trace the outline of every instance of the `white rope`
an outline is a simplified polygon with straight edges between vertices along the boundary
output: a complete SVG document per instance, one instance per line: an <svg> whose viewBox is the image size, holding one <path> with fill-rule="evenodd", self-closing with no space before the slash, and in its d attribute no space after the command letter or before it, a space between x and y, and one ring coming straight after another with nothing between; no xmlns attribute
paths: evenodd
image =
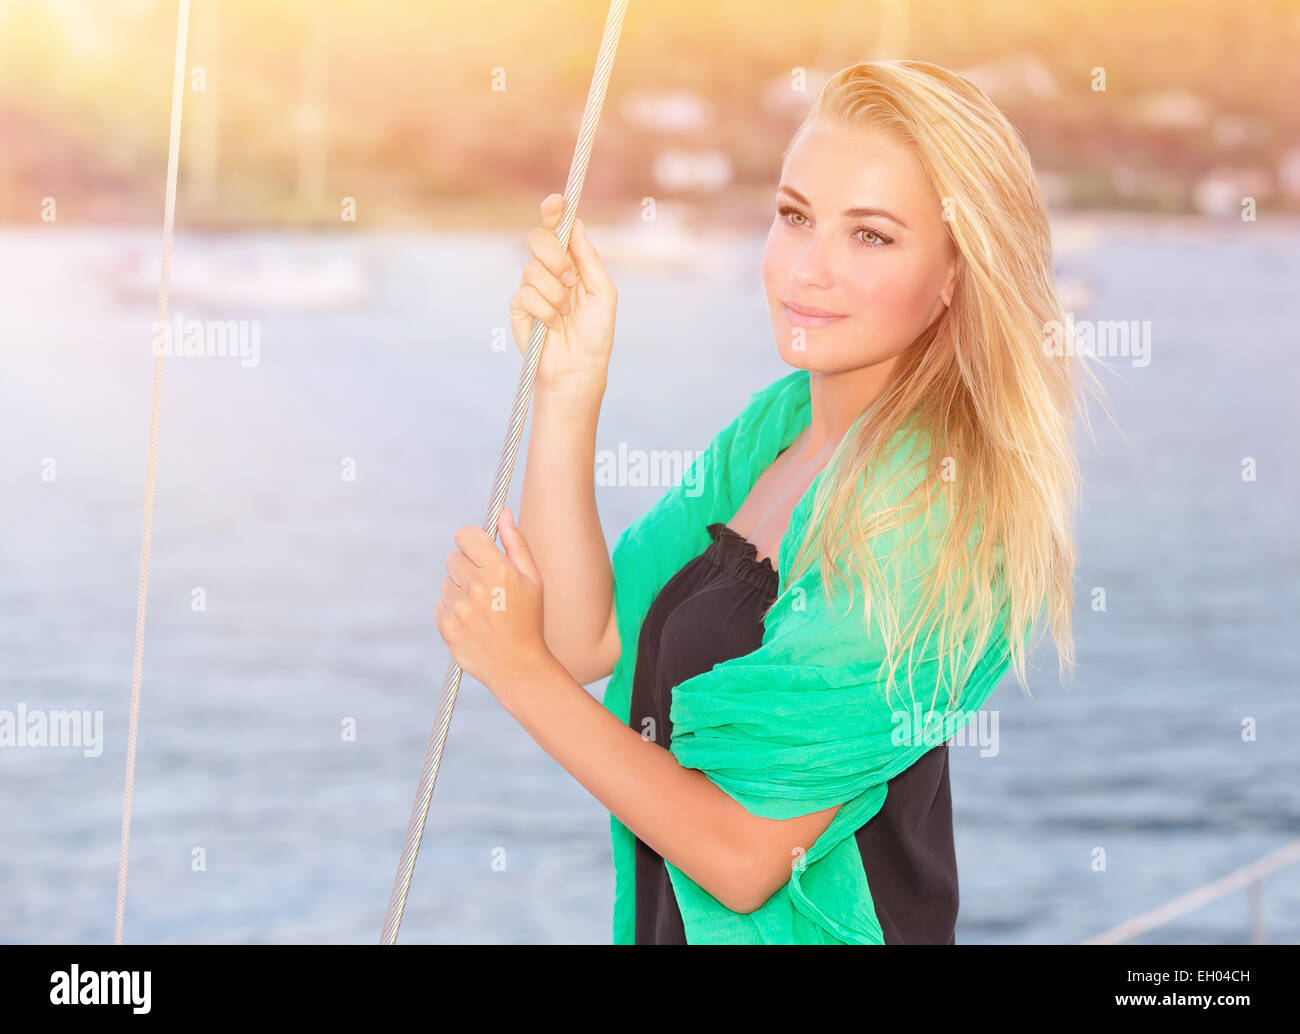
<svg viewBox="0 0 1300 1034"><path fill-rule="evenodd" d="M164 351L155 349L153 387L136 623L131 700L129 724L115 928L115 944L122 944L122 937L134 774L148 581ZM158 308L158 326L165 329L167 325L168 290L176 189L189 12L189 0L179 0L163 235L163 246Z"/></svg>
<svg viewBox="0 0 1300 1034"><path fill-rule="evenodd" d="M381 936L381 943L395 944L412 876L462 672L453 658L446 671L436 719L429 741ZM564 210L555 232L562 249L567 250L570 232L574 220L626 10L626 0L613 0L610 7L564 193ZM497 519L511 481L525 417L531 404L535 376L547 330L544 321L535 319L519 380L489 502L481 528L493 539L497 533Z"/></svg>
<svg viewBox="0 0 1300 1034"><path fill-rule="evenodd" d="M1245 887L1255 892L1265 876L1295 862L1300 862L1300 840L1296 840L1251 863L1162 905L1085 940L1079 944L1119 944L1183 916L1229 893Z"/></svg>

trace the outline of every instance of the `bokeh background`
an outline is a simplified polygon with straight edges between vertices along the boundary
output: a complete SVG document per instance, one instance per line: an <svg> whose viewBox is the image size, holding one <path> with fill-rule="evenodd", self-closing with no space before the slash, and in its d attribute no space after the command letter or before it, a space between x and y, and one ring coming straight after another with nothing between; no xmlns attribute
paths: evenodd
<svg viewBox="0 0 1300 1034"><path fill-rule="evenodd" d="M1077 437L1085 480L1076 586L1077 679L1062 687L1049 639L1034 652L1030 700L1009 677L989 701L998 750L953 746L952 778L962 903L958 943L1077 943L1257 861L1300 839L1296 430L1300 290L1300 5L1296 2L679 2L631 3L580 210L620 289L618 333L596 449L697 452L756 389L788 371L776 355L758 270L783 148L826 75L858 59L910 57L936 62L975 78L1024 134L1052 213L1059 290L1079 319L1147 322L1150 362L1108 361L1109 408ZM519 366L506 315L542 196L562 190L606 12L604 3L193 0L189 28L169 313L241 327L257 347L241 356L174 356L165 362L125 933L129 942L376 942L448 656L431 618L455 528L482 521ZM79 709L102 716L100 752L0 741L0 941L110 942L113 931L177 13L173 0L0 0L0 715ZM463 681L401 934L407 942L608 943L613 891L606 811L468 677ZM1300 866L1289 865L1134 938L1145 943L1300 941ZM624 478L596 489L608 544L668 487Z"/></svg>

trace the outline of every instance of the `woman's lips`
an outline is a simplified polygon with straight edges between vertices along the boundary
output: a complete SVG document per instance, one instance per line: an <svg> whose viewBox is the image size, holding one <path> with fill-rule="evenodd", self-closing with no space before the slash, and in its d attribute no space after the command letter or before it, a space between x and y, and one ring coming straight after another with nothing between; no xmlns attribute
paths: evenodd
<svg viewBox="0 0 1300 1034"><path fill-rule="evenodd" d="M787 321L795 325L809 328L824 327L846 317L843 315L813 315L791 307L788 303L782 302L783 312Z"/></svg>

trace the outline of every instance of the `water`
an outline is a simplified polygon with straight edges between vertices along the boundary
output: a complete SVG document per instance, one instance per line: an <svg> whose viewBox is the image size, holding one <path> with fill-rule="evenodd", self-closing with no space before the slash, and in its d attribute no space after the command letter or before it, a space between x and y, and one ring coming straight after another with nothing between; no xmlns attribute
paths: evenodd
<svg viewBox="0 0 1300 1034"><path fill-rule="evenodd" d="M375 234L297 242L364 265L376 289L368 305L335 313L229 309L173 298L188 318L260 320L260 363L181 357L166 364L125 929L128 942L377 942L448 655L432 619L455 528L481 522L519 367L505 312L525 256L516 236ZM1031 702L1009 677L996 693L1000 752L953 747L952 776L962 901L958 943L1075 942L1219 876L1300 836L1300 791L1296 783L1298 556L1295 400L1300 234L1257 227L1152 230L1117 223L1072 264L1095 288L1092 318L1152 320L1152 363L1107 380L1120 432L1096 415L1097 446L1080 437L1085 486L1076 592L1077 683L1060 688L1049 641L1033 656ZM102 710L105 743L98 758L75 748L0 748L0 941L49 943L112 941L152 367L153 301L115 299L98 271L133 247L158 256L156 232L42 229L0 233L5 362L0 367L0 708ZM402 927L403 942L608 943L613 889L606 811L468 677L464 678ZM775 354L758 278L760 240L742 240L726 279L612 268L620 289L619 334L596 448L701 450L757 388L788 371ZM1247 935L1247 898L1240 892L1142 939L1148 942L1243 942ZM1300 866L1264 883L1269 938L1300 941ZM597 498L609 545L664 489L600 486ZM205 241L181 235L172 268L201 260ZM1241 457L1256 457L1258 481L1241 481ZM1091 611L1093 586L1106 588L1106 612Z"/></svg>

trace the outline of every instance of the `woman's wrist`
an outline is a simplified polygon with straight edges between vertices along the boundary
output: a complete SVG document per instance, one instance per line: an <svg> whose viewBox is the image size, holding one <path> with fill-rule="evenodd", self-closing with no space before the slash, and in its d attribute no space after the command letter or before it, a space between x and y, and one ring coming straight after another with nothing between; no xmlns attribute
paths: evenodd
<svg viewBox="0 0 1300 1034"><path fill-rule="evenodd" d="M534 387L534 397L552 398L569 406L581 405L594 407L598 409L602 401L607 382L606 370L594 371L572 372L550 381L536 380Z"/></svg>
<svg viewBox="0 0 1300 1034"><path fill-rule="evenodd" d="M510 669L492 683L489 689L498 702L514 719L527 728L530 717L527 712L528 705L536 706L543 703L547 694L556 692L556 686L572 682L582 688L548 648L534 653L528 663Z"/></svg>

